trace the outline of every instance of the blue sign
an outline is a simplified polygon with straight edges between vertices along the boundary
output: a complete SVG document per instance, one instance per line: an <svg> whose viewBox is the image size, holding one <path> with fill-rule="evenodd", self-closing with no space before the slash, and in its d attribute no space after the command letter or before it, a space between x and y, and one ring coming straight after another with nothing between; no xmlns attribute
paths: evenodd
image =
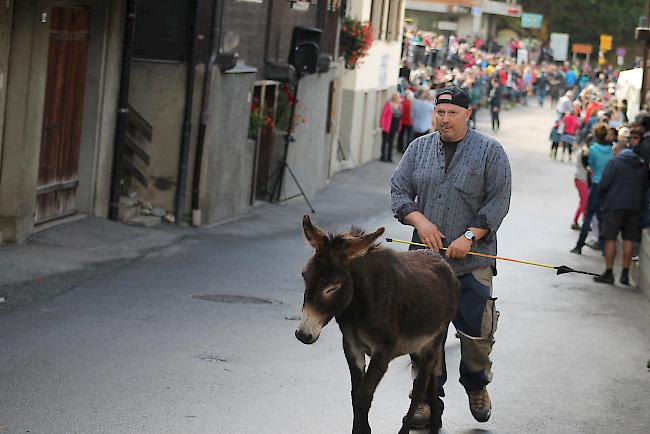
<svg viewBox="0 0 650 434"><path fill-rule="evenodd" d="M542 25L543 15L539 14L529 13L521 13L521 27L523 28L540 29Z"/></svg>

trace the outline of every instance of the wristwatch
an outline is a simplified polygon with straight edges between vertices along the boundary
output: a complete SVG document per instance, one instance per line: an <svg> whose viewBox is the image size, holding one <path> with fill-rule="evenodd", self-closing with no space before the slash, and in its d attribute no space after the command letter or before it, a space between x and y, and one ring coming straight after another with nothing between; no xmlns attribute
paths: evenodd
<svg viewBox="0 0 650 434"><path fill-rule="evenodd" d="M469 240L473 242L476 240L475 235L472 231L468 229L464 234L464 237Z"/></svg>

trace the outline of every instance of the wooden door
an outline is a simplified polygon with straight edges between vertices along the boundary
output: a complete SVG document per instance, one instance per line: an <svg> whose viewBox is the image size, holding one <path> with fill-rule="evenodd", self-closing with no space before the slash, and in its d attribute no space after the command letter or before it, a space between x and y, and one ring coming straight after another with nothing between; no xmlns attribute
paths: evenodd
<svg viewBox="0 0 650 434"><path fill-rule="evenodd" d="M39 166L35 223L41 223L75 213L76 209L76 195L79 183L79 160L84 94L86 82L87 57L89 40L90 10L86 7L53 7L50 16L50 30L42 137Z"/></svg>

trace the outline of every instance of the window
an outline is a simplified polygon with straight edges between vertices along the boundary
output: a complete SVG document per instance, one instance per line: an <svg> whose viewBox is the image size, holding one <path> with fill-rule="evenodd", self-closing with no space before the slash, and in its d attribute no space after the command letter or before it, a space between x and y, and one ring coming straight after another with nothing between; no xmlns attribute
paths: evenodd
<svg viewBox="0 0 650 434"><path fill-rule="evenodd" d="M390 4L388 8L388 12L386 34L386 39L390 41L398 41L401 31L401 24L403 21L401 14L403 8L403 4L404 0L389 0Z"/></svg>
<svg viewBox="0 0 650 434"><path fill-rule="evenodd" d="M401 30L401 12L403 9L404 0L373 0L371 6L371 15L370 20L373 27L373 35L375 39L393 41L398 40Z"/></svg>
<svg viewBox="0 0 650 434"><path fill-rule="evenodd" d="M370 19L373 29L373 39L382 39L382 32L384 13L384 6L385 0L372 0L371 9L371 14Z"/></svg>

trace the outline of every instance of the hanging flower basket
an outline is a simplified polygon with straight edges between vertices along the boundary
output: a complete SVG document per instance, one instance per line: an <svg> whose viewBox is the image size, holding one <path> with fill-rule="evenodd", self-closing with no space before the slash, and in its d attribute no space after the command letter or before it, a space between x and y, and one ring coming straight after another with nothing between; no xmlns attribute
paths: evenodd
<svg viewBox="0 0 650 434"><path fill-rule="evenodd" d="M362 59L365 57L373 42L373 31L370 22L364 22L345 16L341 29L339 45L340 53L344 58L345 62L345 67L349 69L354 69L356 65L361 63Z"/></svg>

